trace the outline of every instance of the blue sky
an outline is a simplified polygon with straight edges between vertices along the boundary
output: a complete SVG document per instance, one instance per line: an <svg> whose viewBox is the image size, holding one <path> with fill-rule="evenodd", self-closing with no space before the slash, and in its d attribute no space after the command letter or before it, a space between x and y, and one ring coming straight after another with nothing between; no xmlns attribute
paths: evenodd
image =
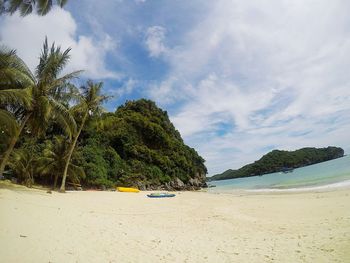
<svg viewBox="0 0 350 263"><path fill-rule="evenodd" d="M84 0L71 0L64 9L55 9L44 18L33 15L21 18L16 15L0 18L0 43L15 48L32 69L36 66L43 40L45 36L65 48L72 47L72 60L67 70L86 69L83 78L104 81L104 91L115 97L104 106L111 112L126 100L144 97L154 100L159 106L168 111L170 118L188 145L195 148L205 159L210 175L254 161L269 150L276 149L291 150L307 146L324 147L330 145L342 146L348 153L350 138L350 17L347 12L350 6L347 0L312 0L254 1L224 0L210 1L106 0L102 1Z"/></svg>

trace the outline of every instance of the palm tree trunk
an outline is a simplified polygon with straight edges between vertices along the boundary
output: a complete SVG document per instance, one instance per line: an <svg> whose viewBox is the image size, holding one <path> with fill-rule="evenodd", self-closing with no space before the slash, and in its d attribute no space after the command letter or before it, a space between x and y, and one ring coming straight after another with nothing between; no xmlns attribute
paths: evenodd
<svg viewBox="0 0 350 263"><path fill-rule="evenodd" d="M58 173L56 173L54 177L54 181L53 190L55 190L57 185L58 177Z"/></svg>
<svg viewBox="0 0 350 263"><path fill-rule="evenodd" d="M22 122L20 127L18 131L12 138L8 147L3 156L0 166L0 177L4 175L3 174L5 167L12 152L18 139L28 120L31 114L30 112L29 114L27 114Z"/></svg>
<svg viewBox="0 0 350 263"><path fill-rule="evenodd" d="M77 141L84 126L88 115L88 112L86 112L84 116L80 127L77 133L69 150L69 151L66 162L63 175L61 186L59 192L65 193L65 188L67 173L71 158L76 145Z"/></svg>

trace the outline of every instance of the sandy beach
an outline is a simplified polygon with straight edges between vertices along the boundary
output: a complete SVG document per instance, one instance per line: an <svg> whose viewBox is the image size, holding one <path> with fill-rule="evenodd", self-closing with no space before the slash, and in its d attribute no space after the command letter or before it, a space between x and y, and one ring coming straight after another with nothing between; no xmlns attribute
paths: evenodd
<svg viewBox="0 0 350 263"><path fill-rule="evenodd" d="M69 192L65 194L54 193L49 194L41 190L32 190L22 187L7 189L0 189L0 254L1 262L350 262L350 189L307 193L238 195L230 194L213 194L202 192L180 192L176 197L167 199L151 199L146 197L146 192L139 193L99 192Z"/></svg>

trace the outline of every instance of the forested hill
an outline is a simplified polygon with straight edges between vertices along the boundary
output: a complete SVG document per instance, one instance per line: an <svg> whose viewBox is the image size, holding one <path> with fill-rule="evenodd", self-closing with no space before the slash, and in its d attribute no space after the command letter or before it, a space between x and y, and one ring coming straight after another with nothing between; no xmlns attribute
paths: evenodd
<svg viewBox="0 0 350 263"><path fill-rule="evenodd" d="M0 47L0 179L7 178L30 186L34 183L49 185L55 190L60 183L59 191L64 193L66 186L77 188L81 185L86 188L113 188L117 186L133 186L143 189L156 189L161 188L169 190L197 189L205 185L207 171L202 157L192 148L185 145L179 133L170 121L166 112L158 108L154 102L148 100L128 101L113 113L104 113L102 106L110 97L103 94L103 83L89 80L79 88L69 81L79 76L80 71L63 74L70 57L70 47L64 51L53 43L50 47L47 37L44 42L38 65L33 73L15 51L6 47Z"/></svg>
<svg viewBox="0 0 350 263"><path fill-rule="evenodd" d="M170 189L191 189L198 188L204 184L207 170L204 164L204 159L192 148L185 145L179 133L170 121L166 112L158 108L154 102L144 99L134 101L129 101L117 109L115 113L105 113L97 120L91 122L82 134L82 141L78 150L79 162L85 171L86 177L83 183L91 186L105 185L136 186L142 189L155 189L159 188Z"/></svg>
<svg viewBox="0 0 350 263"><path fill-rule="evenodd" d="M221 180L245 177L267 174L268 173L279 172L289 168L296 168L318 163L337 158L344 156L344 149L337 147L328 147L326 148L304 148L294 151L288 151L274 150L268 153L258 160L253 163L244 166L237 170L232 170L230 169L220 174L218 174L208 178L211 181L217 180Z"/></svg>

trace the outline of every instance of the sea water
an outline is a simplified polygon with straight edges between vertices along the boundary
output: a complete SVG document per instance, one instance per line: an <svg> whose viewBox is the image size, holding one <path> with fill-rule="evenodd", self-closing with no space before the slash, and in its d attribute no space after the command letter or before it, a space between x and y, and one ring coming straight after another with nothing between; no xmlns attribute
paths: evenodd
<svg viewBox="0 0 350 263"><path fill-rule="evenodd" d="M217 181L213 181L208 184L215 185L217 187L208 189L209 192L227 192L241 190L252 192L267 191L297 191L327 188L350 186L350 156L344 156L344 157L316 164L300 168L294 169L293 172L285 173L280 172L250 177Z"/></svg>

